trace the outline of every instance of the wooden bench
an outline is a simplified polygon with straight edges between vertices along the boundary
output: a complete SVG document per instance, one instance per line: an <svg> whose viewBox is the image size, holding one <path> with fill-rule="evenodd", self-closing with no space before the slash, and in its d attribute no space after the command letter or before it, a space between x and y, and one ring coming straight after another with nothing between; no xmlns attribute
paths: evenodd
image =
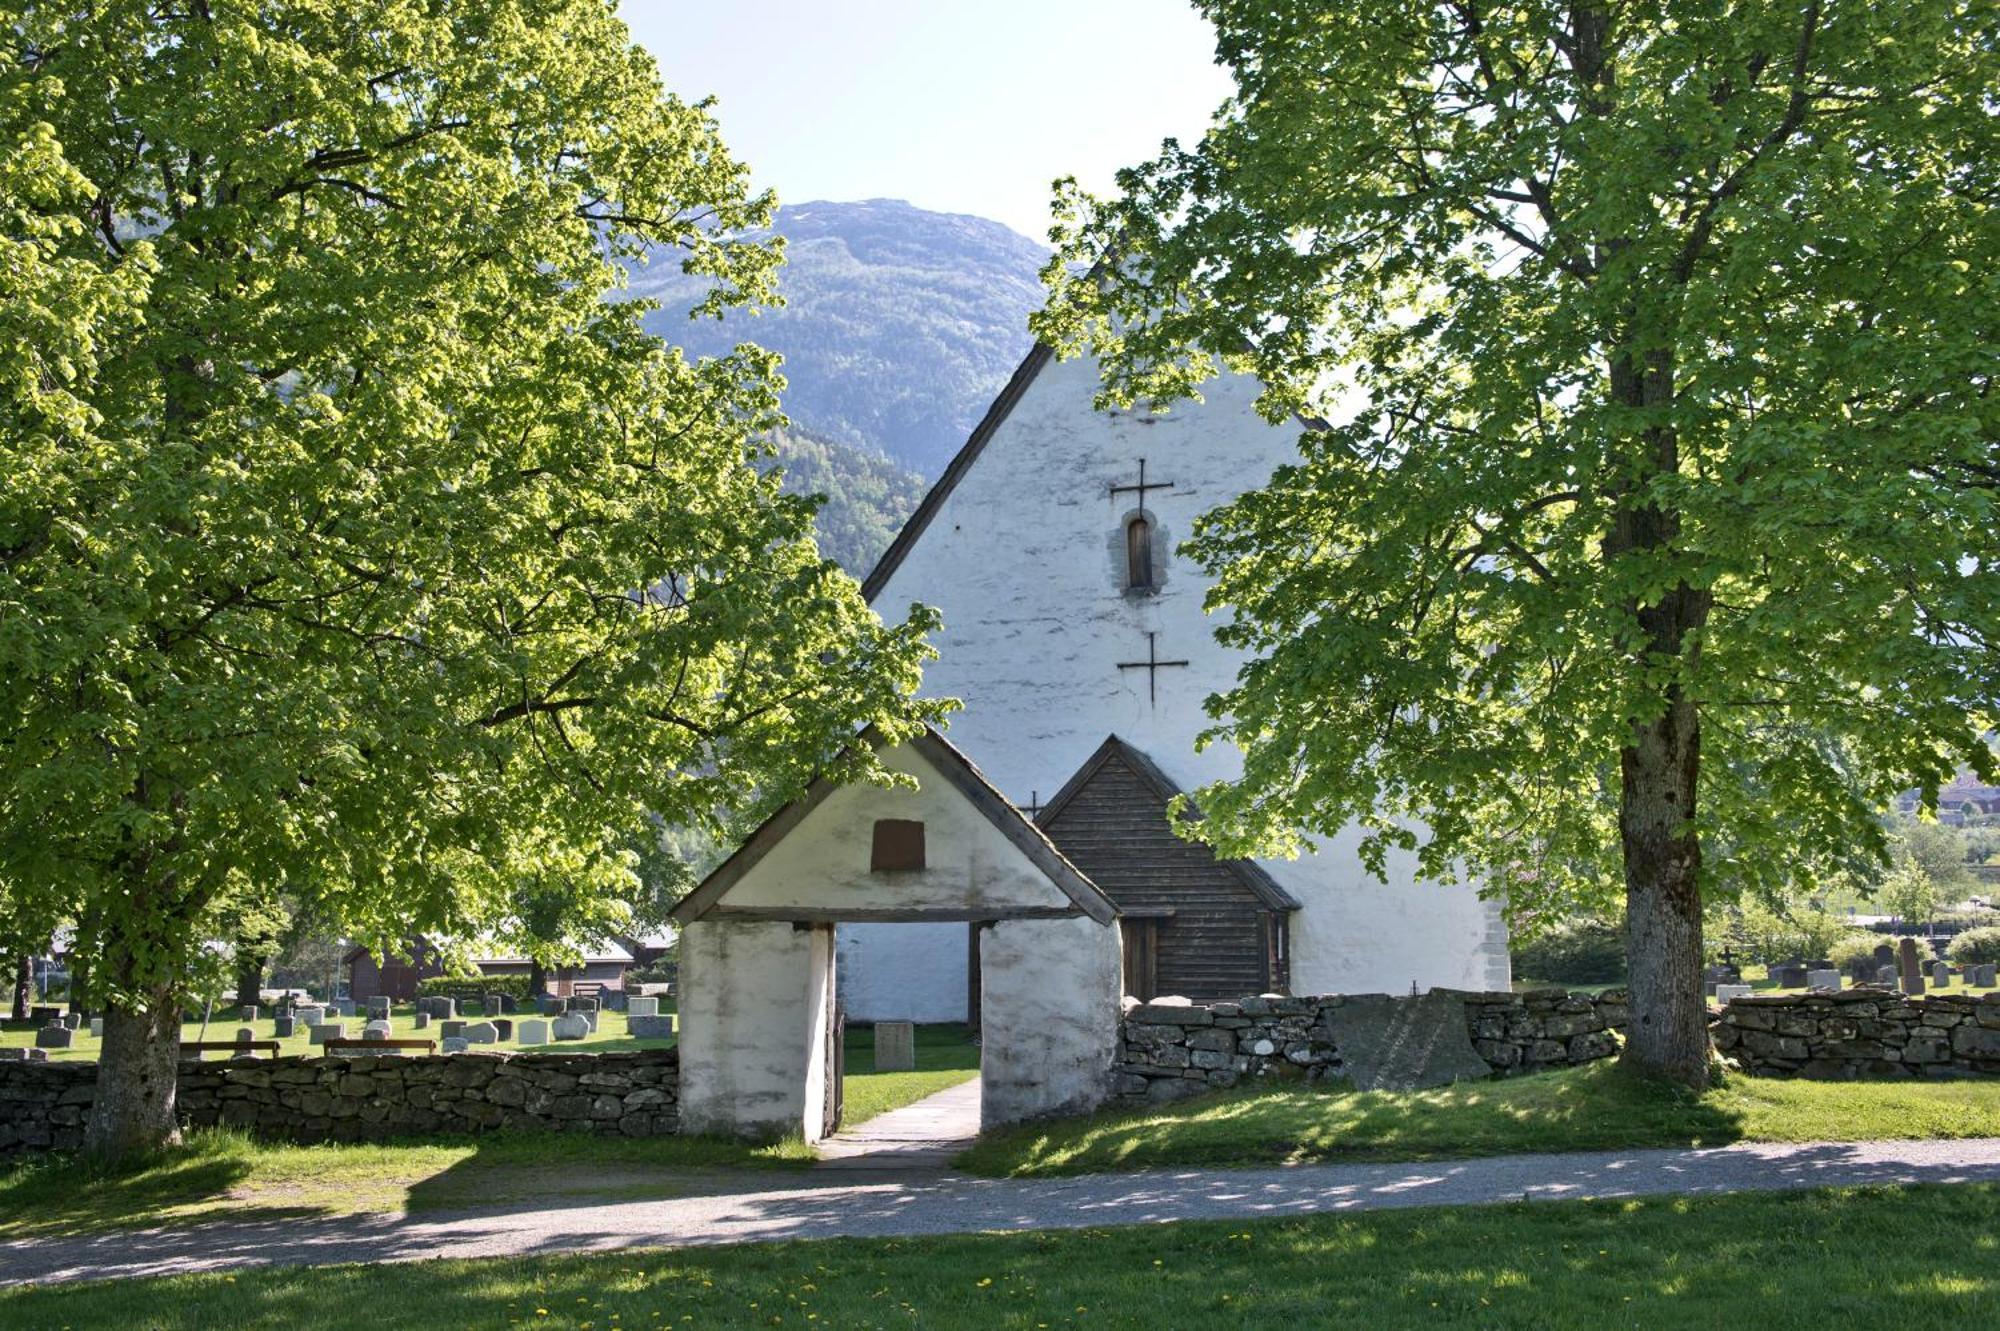
<svg viewBox="0 0 2000 1331"><path fill-rule="evenodd" d="M202 1054L212 1052L240 1053L246 1051L254 1053L266 1053L272 1057L278 1056L282 1045L276 1039L267 1041L227 1042L180 1042L180 1050L183 1055L192 1053L198 1062Z"/></svg>
<svg viewBox="0 0 2000 1331"><path fill-rule="evenodd" d="M354 1038L330 1038L322 1042L322 1047L328 1054L338 1050L420 1050L434 1055L437 1048L436 1041L428 1039L376 1039Z"/></svg>

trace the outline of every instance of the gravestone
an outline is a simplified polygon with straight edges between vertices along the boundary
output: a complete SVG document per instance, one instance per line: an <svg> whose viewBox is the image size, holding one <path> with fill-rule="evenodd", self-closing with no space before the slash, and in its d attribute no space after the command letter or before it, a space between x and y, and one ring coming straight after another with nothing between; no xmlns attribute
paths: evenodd
<svg viewBox="0 0 2000 1331"><path fill-rule="evenodd" d="M1896 962L1895 949L1886 943L1876 946L1873 951L1873 958L1877 967L1894 967Z"/></svg>
<svg viewBox="0 0 2000 1331"><path fill-rule="evenodd" d="M538 1010L545 1016L552 1016L559 1015L566 1010L566 1000L550 995L544 994L537 997Z"/></svg>
<svg viewBox="0 0 2000 1331"><path fill-rule="evenodd" d="M1875 984L1894 989L1897 983L1897 971L1895 966L1892 964L1879 967L1875 974Z"/></svg>
<svg viewBox="0 0 2000 1331"><path fill-rule="evenodd" d="M1906 995L1922 995L1925 991L1925 984L1919 965L1916 942L1911 938L1903 938L1898 944L1898 965L1901 988Z"/></svg>
<svg viewBox="0 0 2000 1331"><path fill-rule="evenodd" d="M555 1019L552 1028L553 1037L558 1041L583 1040L592 1032L592 1025L581 1012L564 1013Z"/></svg>
<svg viewBox="0 0 2000 1331"><path fill-rule="evenodd" d="M1776 988L1798 988L1806 986L1808 969L1803 962L1789 961L1769 967L1769 975Z"/></svg>
<svg viewBox="0 0 2000 1331"><path fill-rule="evenodd" d="M427 1010L418 1010L414 1015L414 1030L421 1031L428 1029L432 1020L432 1014Z"/></svg>
<svg viewBox="0 0 2000 1331"><path fill-rule="evenodd" d="M629 998L623 991L610 991L604 995L602 1002L603 1007L607 1010L617 1012L628 1011Z"/></svg>
<svg viewBox="0 0 2000 1331"><path fill-rule="evenodd" d="M441 1045L441 1052L445 1054L458 1054L467 1052L469 1045L465 1039L457 1036L443 1038Z"/></svg>
<svg viewBox="0 0 2000 1331"><path fill-rule="evenodd" d="M461 1037L467 1024L466 1020L458 1019L440 1021L439 1030L440 1036L447 1039Z"/></svg>
<svg viewBox="0 0 2000 1331"><path fill-rule="evenodd" d="M648 1016L628 1016L628 1034L634 1038L647 1039L672 1039L675 1033L676 1017L672 1014Z"/></svg>
<svg viewBox="0 0 2000 1331"><path fill-rule="evenodd" d="M1948 988L1951 983L1951 971L1948 963L1943 961L1936 961L1930 965L1930 980L1932 985L1939 989Z"/></svg>
<svg viewBox="0 0 2000 1331"><path fill-rule="evenodd" d="M1358 1090L1411 1090L1488 1077L1493 1070L1471 1046L1463 1001L1441 990L1400 999L1384 995L1356 995L1327 1010L1326 1021L1343 1061L1343 1073Z"/></svg>
<svg viewBox="0 0 2000 1331"><path fill-rule="evenodd" d="M368 1014L371 1020L388 1020L391 1014L391 1000L386 994L368 997L367 1002Z"/></svg>
<svg viewBox="0 0 2000 1331"><path fill-rule="evenodd" d="M447 996L433 996L421 1001L422 1005L426 1007L431 1018L439 1020L456 1018L456 1000Z"/></svg>
<svg viewBox="0 0 2000 1331"><path fill-rule="evenodd" d="M518 1023L518 1042L523 1045L538 1045L548 1043L550 1037L549 1024L546 1020L534 1019L525 1019Z"/></svg>
<svg viewBox="0 0 2000 1331"><path fill-rule="evenodd" d="M489 1018L507 1013L512 1010L512 1002L506 995L495 993L486 995L484 1002L484 1014Z"/></svg>
<svg viewBox="0 0 2000 1331"><path fill-rule="evenodd" d="M253 1028L246 1026L236 1029L233 1042L239 1045L250 1044L256 1040L256 1035Z"/></svg>
<svg viewBox="0 0 2000 1331"><path fill-rule="evenodd" d="M40 1027L36 1033L35 1046L40 1049L66 1049L74 1046L75 1032L59 1022Z"/></svg>
<svg viewBox="0 0 2000 1331"><path fill-rule="evenodd" d="M35 1006L30 1009L30 1021L39 1028L59 1019L62 1014L61 1008L53 1006Z"/></svg>
<svg viewBox="0 0 2000 1331"><path fill-rule="evenodd" d="M1738 983L1717 985L1715 999L1719 1005L1726 1006L1735 999L1748 996L1754 992L1753 986Z"/></svg>
<svg viewBox="0 0 2000 1331"><path fill-rule="evenodd" d="M241 1005L240 1014L240 1019L246 1023L254 1022L258 1018L259 1012L258 1004Z"/></svg>
<svg viewBox="0 0 2000 1331"><path fill-rule="evenodd" d="M461 1034L463 1039L469 1044L492 1044L497 1042L498 1034L496 1026L492 1022L480 1021L465 1024Z"/></svg>
<svg viewBox="0 0 2000 1331"><path fill-rule="evenodd" d="M569 1011L576 1012L596 1012L599 1008L599 1001L593 997L574 997L569 1000Z"/></svg>
<svg viewBox="0 0 2000 1331"><path fill-rule="evenodd" d="M1840 972L1834 969L1815 969L1807 972L1807 987L1816 990L1828 989L1839 990L1842 986L1842 978Z"/></svg>
<svg viewBox="0 0 2000 1331"><path fill-rule="evenodd" d="M0 1061L27 1061L31 1052L27 1047L0 1047Z"/></svg>
<svg viewBox="0 0 2000 1331"><path fill-rule="evenodd" d="M295 1034L297 1019L290 1015L281 1014L273 1018L273 1030L274 1038L281 1039L292 1038Z"/></svg>
<svg viewBox="0 0 2000 1331"><path fill-rule="evenodd" d="M1971 983L1979 987L1988 988L1996 988L1996 977L2000 975L2000 966L1993 963L1978 964L1974 969L1974 976Z"/></svg>
<svg viewBox="0 0 2000 1331"><path fill-rule="evenodd" d="M60 1019L61 1024L73 1032L82 1029L83 1019L80 1013L71 1012L63 1015Z"/></svg>
<svg viewBox="0 0 2000 1331"><path fill-rule="evenodd" d="M513 1039L515 1023L511 1018L495 1018L490 1023L495 1029L499 1041L505 1042Z"/></svg>
<svg viewBox="0 0 2000 1331"><path fill-rule="evenodd" d="M658 998L650 996L635 996L628 999L626 1010L628 1017L650 1017L658 1015Z"/></svg>
<svg viewBox="0 0 2000 1331"><path fill-rule="evenodd" d="M914 1023L906 1021L876 1022L874 1029L874 1069L878 1072L895 1072L915 1070Z"/></svg>
<svg viewBox="0 0 2000 1331"><path fill-rule="evenodd" d="M371 1021L364 1026L362 1038L372 1040L385 1040L393 1038L391 1022L386 1021Z"/></svg>
<svg viewBox="0 0 2000 1331"><path fill-rule="evenodd" d="M327 1039L347 1039L346 1025L344 1021L313 1023L309 1028L309 1043L313 1045L323 1045Z"/></svg>
<svg viewBox="0 0 2000 1331"><path fill-rule="evenodd" d="M334 1001L333 1008L341 1018L350 1018L354 1016L356 1010L354 1001L350 999L339 999Z"/></svg>
<svg viewBox="0 0 2000 1331"><path fill-rule="evenodd" d="M89 1019L89 1034L95 1038L101 1038L103 1034L104 1018L100 1016L96 1016Z"/></svg>
<svg viewBox="0 0 2000 1331"><path fill-rule="evenodd" d="M295 1019L298 1024L308 1028L314 1025L322 1023L326 1018L325 1009L317 1006L304 1006L297 1009L295 1013Z"/></svg>

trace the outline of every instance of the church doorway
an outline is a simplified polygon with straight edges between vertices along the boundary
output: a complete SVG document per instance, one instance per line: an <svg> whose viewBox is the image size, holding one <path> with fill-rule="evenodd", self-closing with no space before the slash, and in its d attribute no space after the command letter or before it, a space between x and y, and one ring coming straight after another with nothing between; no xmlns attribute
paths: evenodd
<svg viewBox="0 0 2000 1331"><path fill-rule="evenodd" d="M816 783L779 812L674 911L681 932L681 1116L684 1130L822 1140L858 1110L856 1094L872 1091L853 1064L864 1047L871 1067L877 1041L904 1038L878 1016L864 1041L840 1009L839 926L926 925L977 951L979 1044L971 1050L981 1128L1092 1109L1105 1098L1116 1048L1121 960L1116 908L937 733L928 732L893 748L870 736L885 766L913 778L914 788ZM949 1062L951 1034L931 1031L913 1061Z"/></svg>

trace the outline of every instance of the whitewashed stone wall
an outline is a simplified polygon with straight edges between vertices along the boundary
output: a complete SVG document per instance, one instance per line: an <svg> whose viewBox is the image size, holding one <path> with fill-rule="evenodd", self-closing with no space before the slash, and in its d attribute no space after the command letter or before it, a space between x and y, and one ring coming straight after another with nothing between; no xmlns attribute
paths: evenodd
<svg viewBox="0 0 2000 1331"><path fill-rule="evenodd" d="M1173 489L1146 495L1164 552L1187 537L1197 516L1264 482L1275 467L1296 458L1297 428L1268 426L1251 409L1257 384L1246 377L1224 378L1205 389L1207 399L1162 417L1094 412L1097 367L1082 359L1045 366L874 601L884 616L896 617L913 601L939 606L945 621L924 689L966 701L949 735L1014 802L1052 795L1111 732L1144 750L1184 789L1239 773L1239 756L1226 746L1195 754L1194 737L1207 724L1202 699L1232 683L1241 657L1219 646L1201 603L1210 583L1188 560L1168 554L1160 592L1139 597L1123 591L1123 520L1135 509L1131 495L1110 496L1109 486L1133 484L1143 457L1149 482L1172 481ZM1298 862L1269 861L1264 866L1304 904L1292 921L1292 991L1408 993L1411 986L1498 990L1508 985L1507 939L1497 909L1468 888L1414 883L1412 856L1392 855L1386 885L1363 870L1350 832ZM941 958L928 937L863 925L842 927L842 963L870 977L849 977L850 1014L860 1020L890 1015L893 1005L963 1018L966 999L964 961ZM1147 632L1155 632L1158 657L1192 662L1157 674L1157 703L1149 702L1147 672L1117 666L1147 658ZM889 1001L892 982L873 979L886 968L916 993Z"/></svg>

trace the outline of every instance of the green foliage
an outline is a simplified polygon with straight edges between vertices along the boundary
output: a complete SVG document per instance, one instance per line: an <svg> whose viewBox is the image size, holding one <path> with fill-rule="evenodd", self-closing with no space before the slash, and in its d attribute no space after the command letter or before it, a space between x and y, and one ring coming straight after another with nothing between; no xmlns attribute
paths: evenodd
<svg viewBox="0 0 2000 1331"><path fill-rule="evenodd" d="M473 977L451 976L427 977L418 982L418 994L424 997L449 997L462 1002L483 1001L485 994L499 994L520 1003L527 1003L532 997L529 991L529 977L523 973Z"/></svg>
<svg viewBox="0 0 2000 1331"><path fill-rule="evenodd" d="M1879 964L1875 955L1875 948L1885 945L1895 948L1897 940L1869 930L1849 930L1834 941L1824 954L1836 968L1856 979L1872 979Z"/></svg>
<svg viewBox="0 0 2000 1331"><path fill-rule="evenodd" d="M1516 944L1511 955L1516 976L1566 985L1619 983L1627 977L1624 931L1619 924L1587 917L1560 925Z"/></svg>
<svg viewBox="0 0 2000 1331"><path fill-rule="evenodd" d="M1933 799L1962 762L1993 778L1982 712L2000 695L2000 566L1990 540L2000 496L2000 397L1989 390L2000 327L2000 119L2000 10L1945 0L1760 7L1677 0L1637 8L1541 0L1480 10L1393 0L1201 0L1238 90L1202 141L1122 173L1110 201L1064 187L1050 308L1033 325L1046 341L1102 357L1108 402L1172 403L1224 367L1257 374L1270 420L1307 415L1298 462L1203 520L1187 549L1212 572L1220 639L1253 659L1211 704L1209 740L1243 749L1242 778L1198 793L1205 837L1228 853L1287 852L1358 823L1370 867L1403 848L1435 879L1473 873L1516 908L1546 913L1621 878L1656 947L1685 953L1700 892L1780 891L1885 852L1878 812L1913 785ZM1681 978L1657 999L1681 1074L1701 1052L1684 955L1658 956L1633 979Z"/></svg>
<svg viewBox="0 0 2000 1331"><path fill-rule="evenodd" d="M1781 900L1775 903L1758 896L1747 896L1738 901L1713 905L1705 935L1705 957L1716 962L1727 949L1739 963L1746 960L1770 964L1794 959L1811 960L1830 958L1831 950L1853 931L1848 919L1797 901Z"/></svg>
<svg viewBox="0 0 2000 1331"><path fill-rule="evenodd" d="M696 363L643 332L644 303L609 301L634 255L665 252L712 284L706 311L768 296L778 251L749 237L772 212L719 140L708 107L669 96L604 0L501 0L473 6L304 0L218 10L120 1L82 8L30 3L0 28L0 258L0 745L0 872L10 915L40 924L73 912L97 1000L128 1012L171 1001L210 937L282 892L378 947L417 931L464 938L508 925L524 883L589 904L633 895L632 858L620 835L650 812L672 824L709 825L796 787L870 720L900 735L940 709L913 701L932 617L885 627L812 542L811 507L751 466L752 439L779 424L773 357L751 346ZM886 777L863 752L838 775Z"/></svg>
<svg viewBox="0 0 2000 1331"><path fill-rule="evenodd" d="M1948 959L1961 964L1983 964L2000 963L2000 926L1987 926L1962 931L1953 938L1947 949Z"/></svg>

